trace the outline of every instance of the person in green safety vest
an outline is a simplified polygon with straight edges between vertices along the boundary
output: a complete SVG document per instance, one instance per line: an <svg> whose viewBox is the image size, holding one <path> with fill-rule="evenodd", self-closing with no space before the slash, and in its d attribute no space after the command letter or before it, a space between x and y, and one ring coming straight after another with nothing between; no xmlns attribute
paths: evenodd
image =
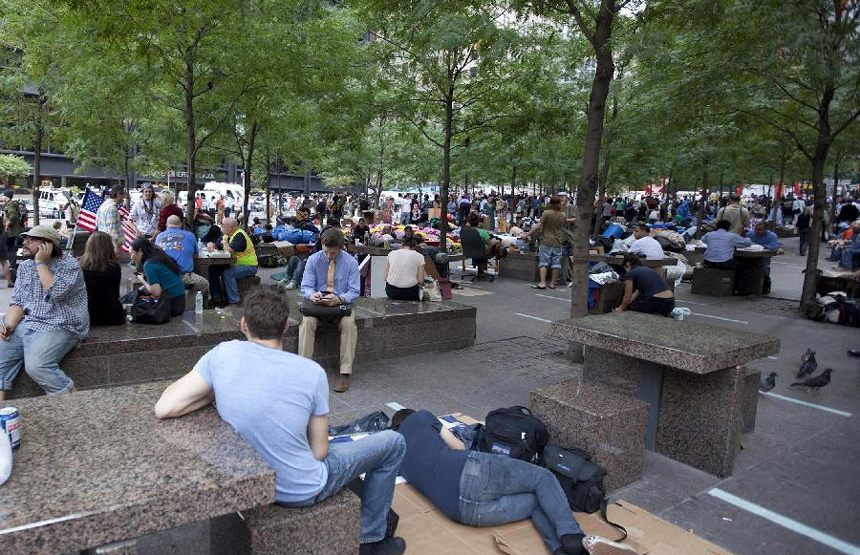
<svg viewBox="0 0 860 555"><path fill-rule="evenodd" d="M246 232L240 228L235 218L225 218L221 227L224 232L223 239L216 244L209 243L209 251L219 247L231 255L232 263L229 267L217 265L210 266L209 271L210 294L214 303L220 305L225 303L224 293L226 289L226 304L236 304L241 302L237 283L239 279L255 276L259 268L254 245Z"/></svg>

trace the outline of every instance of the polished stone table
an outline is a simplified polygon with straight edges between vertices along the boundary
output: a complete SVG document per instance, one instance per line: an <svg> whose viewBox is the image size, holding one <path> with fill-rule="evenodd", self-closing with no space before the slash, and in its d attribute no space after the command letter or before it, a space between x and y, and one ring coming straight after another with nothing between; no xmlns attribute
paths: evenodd
<svg viewBox="0 0 860 555"><path fill-rule="evenodd" d="M499 277L515 279L526 281L535 282L539 282L539 267L538 269L539 255L535 252L510 252L500 261L499 272Z"/></svg>
<svg viewBox="0 0 860 555"><path fill-rule="evenodd" d="M21 416L22 444L14 456L14 468L9 481L0 488L0 552L4 555L54 555L110 544L189 523L273 503L275 494L275 471L210 407L178 419L158 421L152 409L167 381L144 384L13 401ZM134 542L130 542L121 553L135 553Z"/></svg>
<svg viewBox="0 0 860 555"><path fill-rule="evenodd" d="M589 261L594 262L605 262L611 266L623 267L623 255L601 254L597 255L589 255ZM641 264L647 267L654 268L658 268L666 266L672 266L677 265L677 259L671 257L667 257L662 259L642 259Z"/></svg>
<svg viewBox="0 0 860 555"><path fill-rule="evenodd" d="M750 295L760 296L763 294L764 280L768 270L768 261L773 257L778 255L778 251L771 251L767 250L759 251L751 251L740 249L735 249L735 258L740 260L746 270L747 287ZM698 246L693 252L697 255L703 255L706 249Z"/></svg>
<svg viewBox="0 0 860 555"><path fill-rule="evenodd" d="M551 336L583 344L585 348L583 383L603 385L649 403L645 447L718 476L731 476L736 445L741 432L750 430L748 420L755 415L755 395L750 400L749 389L757 385L743 366L747 363L779 352L779 340L768 336L639 313L623 312L553 322Z"/></svg>

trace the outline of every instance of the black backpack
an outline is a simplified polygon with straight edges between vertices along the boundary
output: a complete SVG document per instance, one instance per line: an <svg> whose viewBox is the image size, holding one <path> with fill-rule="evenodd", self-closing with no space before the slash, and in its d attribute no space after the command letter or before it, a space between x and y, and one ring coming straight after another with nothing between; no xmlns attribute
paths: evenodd
<svg viewBox="0 0 860 555"><path fill-rule="evenodd" d="M488 413L479 446L481 451L505 456L531 462L547 443L549 438L548 430L542 421L533 415L528 408L520 406L496 409Z"/></svg>
<svg viewBox="0 0 860 555"><path fill-rule="evenodd" d="M591 455L583 450L575 448L566 449L553 445L546 445L543 450L540 459L539 464L552 472L558 480L568 500L571 509L578 512L592 513L600 509L606 495L604 480L608 470L591 461Z"/></svg>

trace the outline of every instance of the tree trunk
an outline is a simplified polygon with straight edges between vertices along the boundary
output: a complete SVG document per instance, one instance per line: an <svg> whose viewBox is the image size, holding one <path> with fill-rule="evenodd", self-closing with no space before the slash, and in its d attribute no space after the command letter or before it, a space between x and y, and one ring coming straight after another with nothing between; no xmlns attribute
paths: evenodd
<svg viewBox="0 0 860 555"><path fill-rule="evenodd" d="M248 205L251 189L251 178L255 141L259 127L256 120L252 125L248 142L248 153L245 167L243 183L244 187L243 209L242 213L244 217L244 226L246 230L250 230L249 215Z"/></svg>
<svg viewBox="0 0 860 555"><path fill-rule="evenodd" d="M516 187L517 171L517 164L513 164L512 172L511 185L511 202L516 204L518 202L515 191ZM509 206L509 210L511 222L512 227L515 223L515 214L516 206Z"/></svg>
<svg viewBox="0 0 860 555"><path fill-rule="evenodd" d="M39 206L41 178L41 155L43 139L43 127L41 121L41 102L40 100L39 114L37 122L34 144L33 181L31 192L34 215L33 216L32 227L40 224L40 210Z"/></svg>
<svg viewBox="0 0 860 555"><path fill-rule="evenodd" d="M833 176L834 186L829 217L829 221L833 226L836 216L836 208L839 185L839 165L844 151L836 151L834 157L834 167Z"/></svg>
<svg viewBox="0 0 860 555"><path fill-rule="evenodd" d="M265 202L266 224L271 224L272 217L271 204L271 162L269 149L267 147L266 152L266 166L267 170L266 177L266 191Z"/></svg>
<svg viewBox="0 0 860 555"><path fill-rule="evenodd" d="M577 194L577 221L586 224L574 226L571 263L571 318L578 318L586 316L588 308L588 264L590 224L598 181L598 167L603 131L606 102L614 72L613 60L610 40L615 9L614 1L601 2L596 18L596 24L592 39L592 43L596 56L596 69L590 94L587 118L586 138L582 164L580 181ZM569 350L569 357L574 361L582 361L582 347L573 343Z"/></svg>
<svg viewBox="0 0 860 555"><path fill-rule="evenodd" d="M196 159L197 149L196 126L193 103L195 78L194 71L194 61L193 50L189 48L186 54L185 105L186 138L187 160L186 227L191 230L195 230L194 221L195 213ZM177 194L178 192L178 180L177 182Z"/></svg>
<svg viewBox="0 0 860 555"><path fill-rule="evenodd" d="M445 105L445 134L443 146L443 181L440 193L440 202L442 207L447 207L451 173L451 151L453 132L453 103L454 87L451 76L451 71L449 68L449 87L447 93ZM447 218L443 218L440 224L440 244L439 248L441 252L447 252Z"/></svg>
<svg viewBox="0 0 860 555"><path fill-rule="evenodd" d="M695 239L700 239L702 234L702 224L703 222L709 187L708 186L708 160L706 156L703 160L703 166L702 183L701 198L697 218L697 227L695 235Z"/></svg>

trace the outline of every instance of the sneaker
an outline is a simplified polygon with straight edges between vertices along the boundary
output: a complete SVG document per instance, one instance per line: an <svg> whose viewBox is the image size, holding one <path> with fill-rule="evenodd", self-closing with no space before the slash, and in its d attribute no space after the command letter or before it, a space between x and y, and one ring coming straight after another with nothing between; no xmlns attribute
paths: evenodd
<svg viewBox="0 0 860 555"><path fill-rule="evenodd" d="M360 545L359 555L400 555L405 552L406 546L405 540L399 537L385 538L381 541L372 543L364 543Z"/></svg>
<svg viewBox="0 0 860 555"><path fill-rule="evenodd" d="M297 285L295 281L290 281L286 284L285 289L290 290L295 290Z"/></svg>
<svg viewBox="0 0 860 555"><path fill-rule="evenodd" d="M638 555L637 551L631 546L624 544L610 541L604 538L596 536L588 536L583 539L583 545L590 555Z"/></svg>

